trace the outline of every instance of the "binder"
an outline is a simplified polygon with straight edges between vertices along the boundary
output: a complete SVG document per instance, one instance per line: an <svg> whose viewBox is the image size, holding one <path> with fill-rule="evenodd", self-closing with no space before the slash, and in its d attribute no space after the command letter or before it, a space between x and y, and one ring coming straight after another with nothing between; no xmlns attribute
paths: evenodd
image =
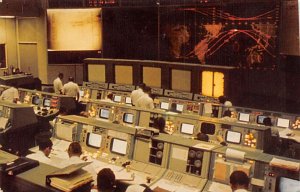
<svg viewBox="0 0 300 192"><path fill-rule="evenodd" d="M83 162L85 163L73 164L68 166L62 169L60 169L46 176L46 184L61 190L64 191L69 192L93 181L93 178L91 174L81 168L91 163L92 162Z"/></svg>
<svg viewBox="0 0 300 192"><path fill-rule="evenodd" d="M20 157L15 160L11 162L4 164L1 165L1 171L9 175L16 175L20 173L24 172L38 166L39 164L39 162L35 160L30 159L25 157Z"/></svg>

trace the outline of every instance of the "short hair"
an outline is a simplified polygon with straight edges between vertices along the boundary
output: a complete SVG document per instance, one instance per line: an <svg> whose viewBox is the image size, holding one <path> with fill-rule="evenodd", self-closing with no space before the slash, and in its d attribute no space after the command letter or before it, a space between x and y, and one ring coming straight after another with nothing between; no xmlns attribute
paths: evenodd
<svg viewBox="0 0 300 192"><path fill-rule="evenodd" d="M138 85L139 87L140 88L143 90L145 89L146 85L145 83L141 83Z"/></svg>
<svg viewBox="0 0 300 192"><path fill-rule="evenodd" d="M225 96L219 96L218 98L220 103L224 104L226 101L227 100Z"/></svg>
<svg viewBox="0 0 300 192"><path fill-rule="evenodd" d="M64 74L63 73L59 73L58 76L58 77L62 79L64 76Z"/></svg>
<svg viewBox="0 0 300 192"><path fill-rule="evenodd" d="M245 186L243 187L248 188L249 184L249 178L245 172L237 170L237 171L232 172L230 176L230 184L232 185L236 185Z"/></svg>
<svg viewBox="0 0 300 192"><path fill-rule="evenodd" d="M208 142L209 140L209 138L207 134L199 132L197 135L197 140Z"/></svg>
<svg viewBox="0 0 300 192"><path fill-rule="evenodd" d="M74 81L74 79L71 75L68 80L70 81Z"/></svg>
<svg viewBox="0 0 300 192"><path fill-rule="evenodd" d="M115 184L115 175L111 169L107 168L104 168L98 172L97 177L97 187L99 191L113 189Z"/></svg>
<svg viewBox="0 0 300 192"><path fill-rule="evenodd" d="M70 144L68 150L69 155L80 155L82 154L82 150L81 146L79 142L73 142L71 143Z"/></svg>
<svg viewBox="0 0 300 192"><path fill-rule="evenodd" d="M39 143L39 150L43 150L42 151L49 147L51 148L53 145L52 141L49 139L45 139L47 140L41 140Z"/></svg>

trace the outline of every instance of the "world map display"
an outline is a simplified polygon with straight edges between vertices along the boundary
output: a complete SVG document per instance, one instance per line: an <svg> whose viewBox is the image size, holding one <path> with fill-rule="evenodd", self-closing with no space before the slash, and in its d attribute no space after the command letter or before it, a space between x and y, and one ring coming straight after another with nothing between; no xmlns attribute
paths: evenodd
<svg viewBox="0 0 300 192"><path fill-rule="evenodd" d="M252 9L251 5L244 9L236 10L232 7L218 7L196 8L188 8L166 9L162 11L161 32L161 36L162 42L166 42L168 51L161 51L164 55L160 56L165 59L180 60L202 64L225 65L245 67L269 67L274 68L276 63L276 53L279 13L279 7L275 4L271 6L264 6L260 9ZM254 13L252 10L256 10Z"/></svg>

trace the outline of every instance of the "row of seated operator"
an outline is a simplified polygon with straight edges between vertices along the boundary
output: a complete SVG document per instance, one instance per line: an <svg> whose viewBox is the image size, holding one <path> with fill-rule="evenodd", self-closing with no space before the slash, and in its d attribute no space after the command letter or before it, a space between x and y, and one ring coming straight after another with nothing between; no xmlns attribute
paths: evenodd
<svg viewBox="0 0 300 192"><path fill-rule="evenodd" d="M140 185L134 184L129 186L117 180L113 171L109 168L102 168L97 174L96 182L94 186L91 186L91 192L120 192L124 191L129 192L149 192L156 191L155 189L151 189L146 185L142 184ZM87 157L83 155L81 145L77 142L71 142L67 150L69 158L60 163L60 165L55 165L61 168L72 164L81 163L87 160ZM27 155L28 158L34 159L47 164L53 165L53 162L51 160L51 153L53 144L50 139L46 139L39 142L39 151L35 153ZM248 187L250 179L248 178L247 174L242 171L233 171L230 176L230 185L233 191L234 192L247 192ZM92 167L88 165L84 169L89 172L95 172Z"/></svg>

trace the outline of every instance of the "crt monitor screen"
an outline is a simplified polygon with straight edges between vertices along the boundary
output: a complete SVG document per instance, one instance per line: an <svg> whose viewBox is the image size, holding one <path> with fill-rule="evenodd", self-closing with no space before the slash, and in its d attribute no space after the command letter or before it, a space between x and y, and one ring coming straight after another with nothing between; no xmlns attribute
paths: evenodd
<svg viewBox="0 0 300 192"><path fill-rule="evenodd" d="M290 123L290 120L288 119L281 118L277 118L277 126L279 127L288 128Z"/></svg>
<svg viewBox="0 0 300 192"><path fill-rule="evenodd" d="M245 122L249 122L250 120L250 114L246 113L241 113L240 111L238 118L239 121Z"/></svg>
<svg viewBox="0 0 300 192"><path fill-rule="evenodd" d="M101 146L102 139L102 135L96 134L90 132L87 134L87 138L86 142L87 146L95 148L100 148Z"/></svg>
<svg viewBox="0 0 300 192"><path fill-rule="evenodd" d="M131 98L130 97L126 97L125 99L125 103L128 104L132 104Z"/></svg>
<svg viewBox="0 0 300 192"><path fill-rule="evenodd" d="M279 177L276 186L277 184L277 190L275 191L282 192L299 192L300 190L300 181L284 177Z"/></svg>
<svg viewBox="0 0 300 192"><path fill-rule="evenodd" d="M40 99L39 96L33 96L32 99L32 104L37 105L41 104L40 103Z"/></svg>
<svg viewBox="0 0 300 192"><path fill-rule="evenodd" d="M161 102L160 107L162 109L168 110L169 108L169 103L165 102Z"/></svg>
<svg viewBox="0 0 300 192"><path fill-rule="evenodd" d="M46 107L50 107L51 105L51 99L49 98L45 98L43 101L43 106Z"/></svg>
<svg viewBox="0 0 300 192"><path fill-rule="evenodd" d="M99 115L100 118L108 119L109 117L109 109L106 109L102 108L101 110L100 108Z"/></svg>
<svg viewBox="0 0 300 192"><path fill-rule="evenodd" d="M186 134L190 134L191 136L194 132L194 125L185 123L182 123L181 126L180 132Z"/></svg>
<svg viewBox="0 0 300 192"><path fill-rule="evenodd" d="M227 131L225 141L231 143L240 144L241 140L241 138L242 134L239 132L231 131Z"/></svg>
<svg viewBox="0 0 300 192"><path fill-rule="evenodd" d="M264 124L264 119L268 117L269 116L259 115L258 115L256 120L257 124Z"/></svg>
<svg viewBox="0 0 300 192"><path fill-rule="evenodd" d="M133 119L134 115L130 113L125 113L123 117L123 122L132 124L133 123Z"/></svg>
<svg viewBox="0 0 300 192"><path fill-rule="evenodd" d="M182 112L183 111L183 107L185 107L181 104L177 104L176 107L176 111Z"/></svg>
<svg viewBox="0 0 300 192"><path fill-rule="evenodd" d="M115 102L121 102L121 96L119 95L114 95L113 100Z"/></svg>
<svg viewBox="0 0 300 192"><path fill-rule="evenodd" d="M127 147L127 141L115 138L113 138L111 142L111 152L116 153L122 155L126 155Z"/></svg>

